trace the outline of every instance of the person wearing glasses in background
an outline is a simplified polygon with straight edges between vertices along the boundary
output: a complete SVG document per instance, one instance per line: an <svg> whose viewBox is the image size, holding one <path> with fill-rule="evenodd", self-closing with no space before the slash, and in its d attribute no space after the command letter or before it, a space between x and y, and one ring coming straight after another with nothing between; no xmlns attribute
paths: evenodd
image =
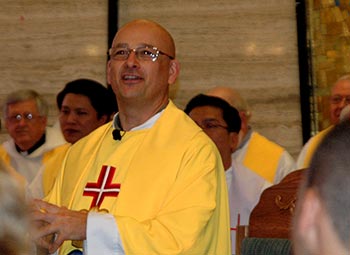
<svg viewBox="0 0 350 255"><path fill-rule="evenodd" d="M32 182L35 176L44 162L50 158L53 149L65 143L65 141L61 133L50 127L47 127L48 104L41 95L34 90L26 89L24 90L18 90L11 93L6 97L3 109L4 122L10 138L0 146L0 157L6 164L14 169L25 178L28 185Z"/></svg>
<svg viewBox="0 0 350 255"><path fill-rule="evenodd" d="M252 114L249 105L241 96L238 91L230 87L221 86L217 86L208 90L205 94L223 99L238 110L241 120L241 128L239 134L239 139L237 149L233 152L231 156L238 166L234 173L236 173L234 178L235 184L231 185L236 188L234 194L235 208L231 214L231 236L235 237L236 231L235 225L247 225L249 221L249 217L252 210L258 201L262 192L268 187L279 182L289 173L296 169L295 161L291 155L284 148L263 136L250 125ZM235 251L235 247L233 247L233 254Z"/></svg>
<svg viewBox="0 0 350 255"><path fill-rule="evenodd" d="M339 124L341 122L340 118L342 110L348 105L350 104L350 74L347 74L340 77L333 85L330 92L330 118L331 126L323 130L315 135L309 139L300 152L297 159L297 168L306 168L309 166L310 162L315 150L322 140L327 135L329 131L333 129L335 125Z"/></svg>
<svg viewBox="0 0 350 255"><path fill-rule="evenodd" d="M244 221L249 219L250 212L259 198L262 191L259 184L251 182L256 179L261 182L262 178L254 178L247 176L247 171L242 165L238 164L232 156L238 145L238 136L241 126L241 120L238 111L227 102L221 98L200 94L191 99L187 104L184 110L203 130L213 141L219 150L225 171L227 187L228 188L231 224L231 240L232 254L235 254L236 232L235 233L238 215L242 215L242 225L249 223ZM247 199L242 199L241 194L243 193L245 198L250 197ZM249 192L245 192L248 188Z"/></svg>
<svg viewBox="0 0 350 255"><path fill-rule="evenodd" d="M107 67L108 81L116 95L119 112L115 115L112 122L98 129L72 146L68 152L56 182L46 201L35 200L33 206L38 209L32 212L32 220L43 221L47 224L33 233L36 243L52 253L59 249L59 254L108 254L230 254L229 212L227 191L224 172L219 153L215 145L205 133L181 110L177 108L169 98L169 85L175 82L180 70L179 63L175 57L175 45L172 37L167 30L157 23L147 20L134 20L121 27L114 38ZM55 238L48 240L45 236L55 234Z"/></svg>

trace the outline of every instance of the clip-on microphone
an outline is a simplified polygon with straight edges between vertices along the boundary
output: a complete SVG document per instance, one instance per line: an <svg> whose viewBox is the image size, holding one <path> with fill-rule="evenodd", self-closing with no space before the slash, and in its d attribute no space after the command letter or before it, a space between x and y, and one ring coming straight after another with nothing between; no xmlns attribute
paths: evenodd
<svg viewBox="0 0 350 255"><path fill-rule="evenodd" d="M122 134L120 133L124 131L118 129L114 129L112 133L114 141L115 140L121 140L123 136L125 133L125 132Z"/></svg>

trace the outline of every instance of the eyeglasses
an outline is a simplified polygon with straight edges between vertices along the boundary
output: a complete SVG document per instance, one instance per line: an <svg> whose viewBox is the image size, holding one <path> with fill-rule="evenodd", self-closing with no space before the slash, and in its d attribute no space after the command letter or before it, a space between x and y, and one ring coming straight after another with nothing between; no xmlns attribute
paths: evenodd
<svg viewBox="0 0 350 255"><path fill-rule="evenodd" d="M125 47L113 47L109 49L108 54L112 60L127 60L131 52L134 52L137 58L137 59L145 61L156 61L159 55L164 55L168 57L173 60L175 58L159 50L155 47L151 46L144 46L132 49Z"/></svg>
<svg viewBox="0 0 350 255"><path fill-rule="evenodd" d="M197 124L204 130L213 130L218 128L222 128L226 130L228 130L228 127L212 121L205 121L201 124Z"/></svg>
<svg viewBox="0 0 350 255"><path fill-rule="evenodd" d="M17 123L21 121L22 119L26 121L26 122L30 122L34 120L36 117L40 117L41 116L36 116L31 113L26 113L22 114L18 114L10 116L9 115L6 119L11 123Z"/></svg>
<svg viewBox="0 0 350 255"><path fill-rule="evenodd" d="M345 103L346 105L350 104L350 96L346 96L336 95L335 96L331 96L330 101L333 104L338 104L342 103L345 98Z"/></svg>

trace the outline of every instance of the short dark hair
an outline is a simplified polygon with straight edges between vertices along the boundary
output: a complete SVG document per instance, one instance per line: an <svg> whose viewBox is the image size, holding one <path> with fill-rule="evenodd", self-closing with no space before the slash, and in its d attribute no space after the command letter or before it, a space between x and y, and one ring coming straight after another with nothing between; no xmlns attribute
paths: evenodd
<svg viewBox="0 0 350 255"><path fill-rule="evenodd" d="M227 125L229 133L230 132L232 132L239 133L241 126L241 119L239 115L239 112L227 102L224 100L218 97L205 95L203 94L198 94L198 95L194 97L189 101L184 110L186 114L189 114L194 108L204 106L212 106L221 109L223 114L223 118Z"/></svg>
<svg viewBox="0 0 350 255"><path fill-rule="evenodd" d="M58 108L61 109L64 98L68 93L83 95L89 98L91 104L96 111L98 118L100 118L105 115L110 116L117 111L114 102L115 99L112 97L115 97L107 88L98 82L90 79L78 79L67 83L62 91L58 93L56 100Z"/></svg>
<svg viewBox="0 0 350 255"><path fill-rule="evenodd" d="M348 247L350 238L350 199L349 195L350 191L350 157L349 153L350 149L350 120L346 120L335 126L326 136L322 141L315 152L308 170L307 169L306 188L315 188L319 194L333 223L338 236L342 241L344 246Z"/></svg>

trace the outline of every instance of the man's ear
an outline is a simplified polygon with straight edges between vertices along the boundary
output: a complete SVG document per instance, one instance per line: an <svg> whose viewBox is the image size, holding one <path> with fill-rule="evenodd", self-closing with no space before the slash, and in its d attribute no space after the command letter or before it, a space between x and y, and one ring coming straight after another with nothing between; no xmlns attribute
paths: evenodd
<svg viewBox="0 0 350 255"><path fill-rule="evenodd" d="M230 132L229 135L230 139L229 143L230 141L230 148L232 154L236 149L237 149L239 141L239 136L238 134L234 132Z"/></svg>
<svg viewBox="0 0 350 255"><path fill-rule="evenodd" d="M110 77L110 70L111 66L110 68L111 63L110 59L107 63L107 69L106 67L107 71L106 73L107 77L107 83L110 84L111 84Z"/></svg>
<svg viewBox="0 0 350 255"><path fill-rule="evenodd" d="M301 203L298 204L299 207L297 216L298 218L296 222L297 234L299 235L299 239L302 239L305 244L310 250L315 252L314 254L318 254L318 250L320 245L320 235L319 222L321 218L322 210L322 205L318 194L313 188L308 188L300 199L302 199Z"/></svg>
<svg viewBox="0 0 350 255"><path fill-rule="evenodd" d="M180 65L177 59L173 59L175 60L171 60L169 66L169 73L168 84L174 84L179 74L180 70Z"/></svg>

